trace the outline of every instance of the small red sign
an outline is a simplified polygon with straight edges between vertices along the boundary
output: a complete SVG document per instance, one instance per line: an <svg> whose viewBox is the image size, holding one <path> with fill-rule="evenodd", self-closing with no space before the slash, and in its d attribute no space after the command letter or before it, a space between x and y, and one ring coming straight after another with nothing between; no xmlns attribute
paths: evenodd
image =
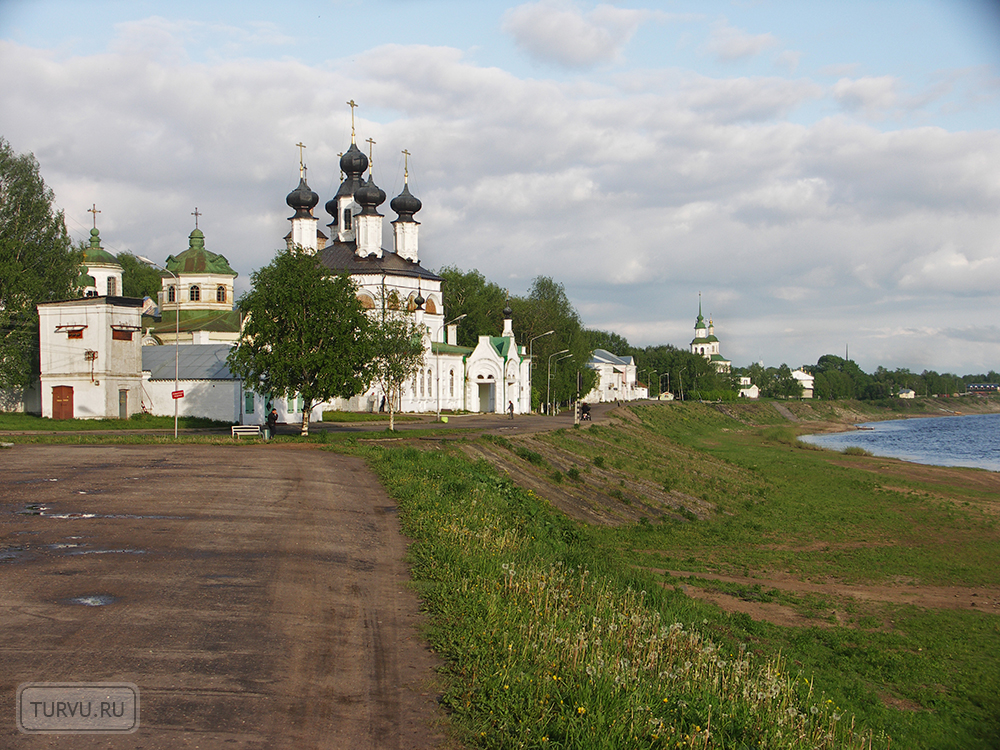
<svg viewBox="0 0 1000 750"><path fill-rule="evenodd" d="M180 399L184 397L184 391L182 390L172 391L172 398L176 400L176 399Z"/></svg>

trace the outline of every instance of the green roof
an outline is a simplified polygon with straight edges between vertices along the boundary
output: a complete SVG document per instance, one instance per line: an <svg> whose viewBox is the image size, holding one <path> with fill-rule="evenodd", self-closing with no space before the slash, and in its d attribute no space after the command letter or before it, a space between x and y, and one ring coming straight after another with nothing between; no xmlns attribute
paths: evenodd
<svg viewBox="0 0 1000 750"><path fill-rule="evenodd" d="M89 247L85 248L85 263L89 265L100 264L120 266L116 258L101 247L100 242L99 230L95 227L90 230L90 243Z"/></svg>
<svg viewBox="0 0 1000 750"><path fill-rule="evenodd" d="M241 330L239 312L234 310L224 311L182 310L180 315L179 328L181 332L205 331L237 333ZM172 334L177 328L176 310L163 310L161 319L157 323L152 316L143 316L142 325L144 329L150 328L154 334Z"/></svg>
<svg viewBox="0 0 1000 750"><path fill-rule="evenodd" d="M432 342L432 352L435 354L456 354L467 355L472 353L473 349L471 348L448 344L441 342Z"/></svg>
<svg viewBox="0 0 1000 750"><path fill-rule="evenodd" d="M205 249L204 234L198 229L194 229L189 236L189 248L176 256L170 255L164 264L166 269L175 274L211 274L228 275L234 277L238 275L230 266L227 259L221 255L210 252ZM169 277L169 273L163 272L160 276Z"/></svg>

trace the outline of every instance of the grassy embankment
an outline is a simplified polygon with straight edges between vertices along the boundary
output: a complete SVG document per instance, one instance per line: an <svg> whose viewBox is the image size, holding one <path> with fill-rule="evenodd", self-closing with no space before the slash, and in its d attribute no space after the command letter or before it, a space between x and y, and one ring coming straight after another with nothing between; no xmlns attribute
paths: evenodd
<svg viewBox="0 0 1000 750"><path fill-rule="evenodd" d="M485 747L868 747L945 748L990 748L1000 743L1000 619L995 611L927 608L818 590L799 592L767 583L776 577L809 582L835 581L863 586L997 586L1000 559L994 497L963 481L941 483L879 474L879 460L812 450L796 441L796 431L767 404L716 407L684 404L636 408L637 422L510 441L512 461L559 486L597 481L618 503L643 504L637 487L656 482L678 499L675 507L635 525L600 528L575 524L532 492L519 488L484 462L472 463L454 451L364 448L400 506L405 530L416 540L412 550L415 577L431 617L431 640L447 660L451 682L445 700L468 744ZM682 583L749 601L780 603L803 618L802 626L784 628L689 597L665 570L703 573ZM758 579L763 583L710 581L709 573ZM698 499L700 516L687 509Z"/></svg>

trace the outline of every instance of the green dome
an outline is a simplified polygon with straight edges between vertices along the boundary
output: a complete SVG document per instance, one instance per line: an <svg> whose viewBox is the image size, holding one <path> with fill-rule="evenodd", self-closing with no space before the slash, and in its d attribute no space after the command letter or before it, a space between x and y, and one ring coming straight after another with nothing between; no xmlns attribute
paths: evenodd
<svg viewBox="0 0 1000 750"><path fill-rule="evenodd" d="M204 235L199 229L194 229L189 236L189 248L176 256L170 255L165 262L165 268L177 275L184 274L209 274L226 275L234 277L238 275L230 266L224 256L206 250ZM170 276L164 272L163 276Z"/></svg>
<svg viewBox="0 0 1000 750"><path fill-rule="evenodd" d="M88 265L112 265L120 267L116 258L101 247L100 242L99 230L95 227L90 230L90 245L85 250L85 263Z"/></svg>

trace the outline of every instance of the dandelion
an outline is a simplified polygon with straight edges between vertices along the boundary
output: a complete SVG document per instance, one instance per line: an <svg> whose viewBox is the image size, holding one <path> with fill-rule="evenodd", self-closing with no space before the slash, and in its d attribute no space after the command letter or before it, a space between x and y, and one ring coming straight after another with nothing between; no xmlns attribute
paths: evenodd
<svg viewBox="0 0 1000 750"><path fill-rule="evenodd" d="M577 712L580 716L586 713L586 708L582 706L578 706L580 707L577 707Z"/></svg>

